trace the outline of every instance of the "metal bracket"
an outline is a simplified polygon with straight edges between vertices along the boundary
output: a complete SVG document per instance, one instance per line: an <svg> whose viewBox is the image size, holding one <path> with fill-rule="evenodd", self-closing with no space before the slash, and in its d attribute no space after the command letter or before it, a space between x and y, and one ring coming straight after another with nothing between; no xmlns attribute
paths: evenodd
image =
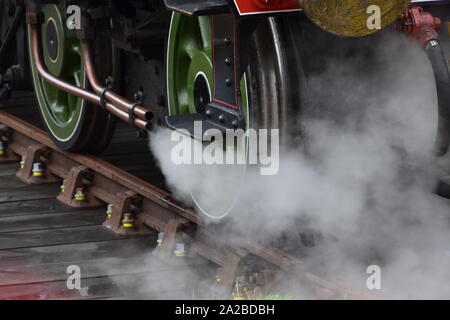
<svg viewBox="0 0 450 320"><path fill-rule="evenodd" d="M181 232L183 225L188 222L183 219L174 218L169 221L166 225L164 229L164 235L163 240L160 245L157 249L157 253L162 260L168 263L173 264L178 264L179 258L178 261L174 258L174 254L178 233ZM180 261L184 262L185 258Z"/></svg>
<svg viewBox="0 0 450 320"><path fill-rule="evenodd" d="M249 60L247 50L248 40L259 23L259 19L241 19L230 14L212 15L213 63L214 89L212 95L212 101L204 107L205 111L192 114L170 116L166 117L166 123L168 127L174 130L186 130L192 138L202 141L210 141L208 130L215 129L225 135L228 130L245 129L246 127L245 115L242 107L240 82L248 65ZM194 124L197 120L202 122L202 130L201 135L194 130Z"/></svg>
<svg viewBox="0 0 450 320"><path fill-rule="evenodd" d="M11 129L3 125L0 125L0 143L3 144L0 157L0 163L5 163L16 162L20 160L19 156L18 156L10 150L7 147L10 142L10 137L12 133Z"/></svg>
<svg viewBox="0 0 450 320"><path fill-rule="evenodd" d="M48 171L48 170L44 170L41 175L34 175L33 170L34 164L41 163L44 169L45 169L45 165L46 159L49 155L49 150L45 146L38 144L29 146L23 158L24 160L23 167L16 174L17 178L28 184L46 184L55 183L60 181L60 179Z"/></svg>
<svg viewBox="0 0 450 320"><path fill-rule="evenodd" d="M226 293L231 293L235 284L237 273L237 269L239 264L244 257L248 254L245 250L241 252L231 253L226 256L223 266L219 270L218 274L218 278L223 289Z"/></svg>
<svg viewBox="0 0 450 320"><path fill-rule="evenodd" d="M149 228L148 228L140 218L138 213L141 209L141 200L142 200L138 194L132 191L127 191L117 195L114 202L111 217L107 218L103 225L106 228L117 234L127 236L147 235L155 233ZM124 227L123 221L126 214L130 214L134 217L133 226L131 227Z"/></svg>
<svg viewBox="0 0 450 320"><path fill-rule="evenodd" d="M103 206L103 203L99 200L95 198L92 194L88 192L85 181L86 177L88 174L88 169L83 166L78 166L71 169L67 178L64 183L64 187L61 191L57 198L57 200L66 205L73 208L97 208ZM77 193L80 195L77 198Z"/></svg>
<svg viewBox="0 0 450 320"><path fill-rule="evenodd" d="M155 254L163 261L168 264L173 265L179 266L186 265L195 265L204 264L205 260L200 257L195 251L188 248L186 252L186 256L182 257L177 257L175 253L177 243L184 242L182 238L183 234L183 229L190 224L188 221L182 218L172 218L166 225L163 232L163 238L161 244L156 248Z"/></svg>
<svg viewBox="0 0 450 320"><path fill-rule="evenodd" d="M169 10L176 11L183 14L191 16L206 15L216 14L221 13L225 13L230 11L230 7L227 0L210 0L206 1L200 0L165 0L164 2L166 6Z"/></svg>

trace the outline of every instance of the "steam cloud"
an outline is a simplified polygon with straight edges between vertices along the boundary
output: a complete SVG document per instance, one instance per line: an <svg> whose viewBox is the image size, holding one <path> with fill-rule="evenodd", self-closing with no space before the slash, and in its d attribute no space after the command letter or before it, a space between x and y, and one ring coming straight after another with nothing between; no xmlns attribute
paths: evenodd
<svg viewBox="0 0 450 320"><path fill-rule="evenodd" d="M374 263L382 269L382 290L375 293L387 298L450 298L450 253L449 202L433 194L437 179L443 176L448 168L448 159L435 159L432 154L437 122L437 103L433 74L424 52L413 43L402 36L386 32L366 39L350 41L338 48L322 70L308 76L308 92L311 102L300 120L305 130L307 144L300 150L286 147L281 155L280 172L275 176L260 176L256 168L249 168L239 190L240 196L231 215L234 230L245 232L265 243L271 243L282 234L294 234L289 244L283 248L300 255L311 269L329 279L366 290L366 268ZM215 184L197 176L195 170L173 165L170 160L170 131L161 129L150 137L151 147L175 196L189 203L189 185L194 181L217 194L221 194L220 183ZM313 247L303 246L298 233L306 230L321 231ZM209 179L225 179L225 176L214 176ZM303 296L300 288L297 296Z"/></svg>

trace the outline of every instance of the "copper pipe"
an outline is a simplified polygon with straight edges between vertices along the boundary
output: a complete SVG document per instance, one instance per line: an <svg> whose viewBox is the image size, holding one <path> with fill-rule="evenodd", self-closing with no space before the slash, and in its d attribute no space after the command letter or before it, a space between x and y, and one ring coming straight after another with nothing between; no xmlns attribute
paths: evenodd
<svg viewBox="0 0 450 320"><path fill-rule="evenodd" d="M32 51L34 58L36 67L39 74L46 82L70 94L77 96L97 105L101 106L122 120L129 121L129 117L128 113L108 102L102 104L102 99L97 95L89 91L73 85L60 79L48 72L43 61L39 44L40 42L40 35L36 25L30 25L32 40ZM149 129L151 125L146 121L137 118L133 121L135 126L142 129Z"/></svg>
<svg viewBox="0 0 450 320"><path fill-rule="evenodd" d="M81 40L82 54L88 78L95 92L99 95L103 94L105 99L109 101L116 106L125 111L128 112L129 108L134 104L132 102L112 91L105 88L99 80L97 76L92 58L91 52L91 48L90 44L88 40ZM139 105L134 106L133 114L136 116L144 120L150 120L154 117L151 111Z"/></svg>

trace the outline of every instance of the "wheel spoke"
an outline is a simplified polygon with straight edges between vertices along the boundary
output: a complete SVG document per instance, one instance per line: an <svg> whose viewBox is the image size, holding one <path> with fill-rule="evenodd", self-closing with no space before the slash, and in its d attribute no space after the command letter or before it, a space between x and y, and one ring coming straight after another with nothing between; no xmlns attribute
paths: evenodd
<svg viewBox="0 0 450 320"><path fill-rule="evenodd" d="M197 53L201 50L201 46L197 40L193 37L187 37L184 39L182 51L192 60Z"/></svg>
<svg viewBox="0 0 450 320"><path fill-rule="evenodd" d="M45 89L46 95L47 100L51 102L51 101L55 101L57 98L59 90L55 87L49 84L43 80L40 80L42 84L42 85Z"/></svg>
<svg viewBox="0 0 450 320"><path fill-rule="evenodd" d="M56 100L54 104L54 113L58 120L59 120L64 123L70 119L70 109L71 109L68 105L68 94L60 90L59 92L58 90L58 95Z"/></svg>
<svg viewBox="0 0 450 320"><path fill-rule="evenodd" d="M82 82L81 79L82 74L81 70L78 70L73 73L74 83L75 85L80 87Z"/></svg>
<svg viewBox="0 0 450 320"><path fill-rule="evenodd" d="M205 45L205 41L208 42L207 37L207 29L208 25L206 22L202 24L201 28L198 18L193 19L183 24L179 31L179 45L180 43L179 51L185 53L192 60L198 52L203 50ZM203 39L202 32L206 38Z"/></svg>
<svg viewBox="0 0 450 320"><path fill-rule="evenodd" d="M208 48L212 46L212 33L211 22L211 18L207 16L202 16L198 17L198 22L202 40L203 44L203 48Z"/></svg>
<svg viewBox="0 0 450 320"><path fill-rule="evenodd" d="M76 96L69 94L67 96L67 100L69 108L70 108L71 112L76 109L76 106L80 98ZM72 83L79 87L82 87L82 80L81 82L82 73L80 70L76 70L78 71L73 72L72 77Z"/></svg>
<svg viewBox="0 0 450 320"><path fill-rule="evenodd" d="M185 89L178 91L178 97L180 105L180 109L187 113L189 112L189 104L188 93L186 89Z"/></svg>
<svg viewBox="0 0 450 320"><path fill-rule="evenodd" d="M75 110L77 103L79 99L79 98L73 95L69 94L67 98L69 107L71 111L74 110Z"/></svg>
<svg viewBox="0 0 450 320"><path fill-rule="evenodd" d="M77 55L81 57L81 50L79 45L75 43L72 46L72 51L77 54Z"/></svg>

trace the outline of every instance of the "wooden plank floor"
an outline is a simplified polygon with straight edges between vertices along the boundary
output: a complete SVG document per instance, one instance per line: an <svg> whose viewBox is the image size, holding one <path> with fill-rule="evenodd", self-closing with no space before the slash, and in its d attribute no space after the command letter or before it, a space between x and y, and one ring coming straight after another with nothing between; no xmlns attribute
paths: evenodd
<svg viewBox="0 0 450 320"><path fill-rule="evenodd" d="M105 218L105 208L90 210L74 210L59 203L56 199L60 185L56 184L36 186L26 185L15 177L19 164L0 164L0 299L88 299L111 298L190 298L189 288L195 281L195 277L187 274L183 268L176 268L163 264L153 254L156 235L134 238L126 238L117 236L100 226ZM164 181L148 149L146 141L137 139L135 130L126 124L119 123L112 144L100 157L160 187L164 187ZM2 108L41 127L40 119L32 96L24 95L0 106ZM68 277L67 268L72 265L80 266L82 290L68 290L66 283Z"/></svg>

